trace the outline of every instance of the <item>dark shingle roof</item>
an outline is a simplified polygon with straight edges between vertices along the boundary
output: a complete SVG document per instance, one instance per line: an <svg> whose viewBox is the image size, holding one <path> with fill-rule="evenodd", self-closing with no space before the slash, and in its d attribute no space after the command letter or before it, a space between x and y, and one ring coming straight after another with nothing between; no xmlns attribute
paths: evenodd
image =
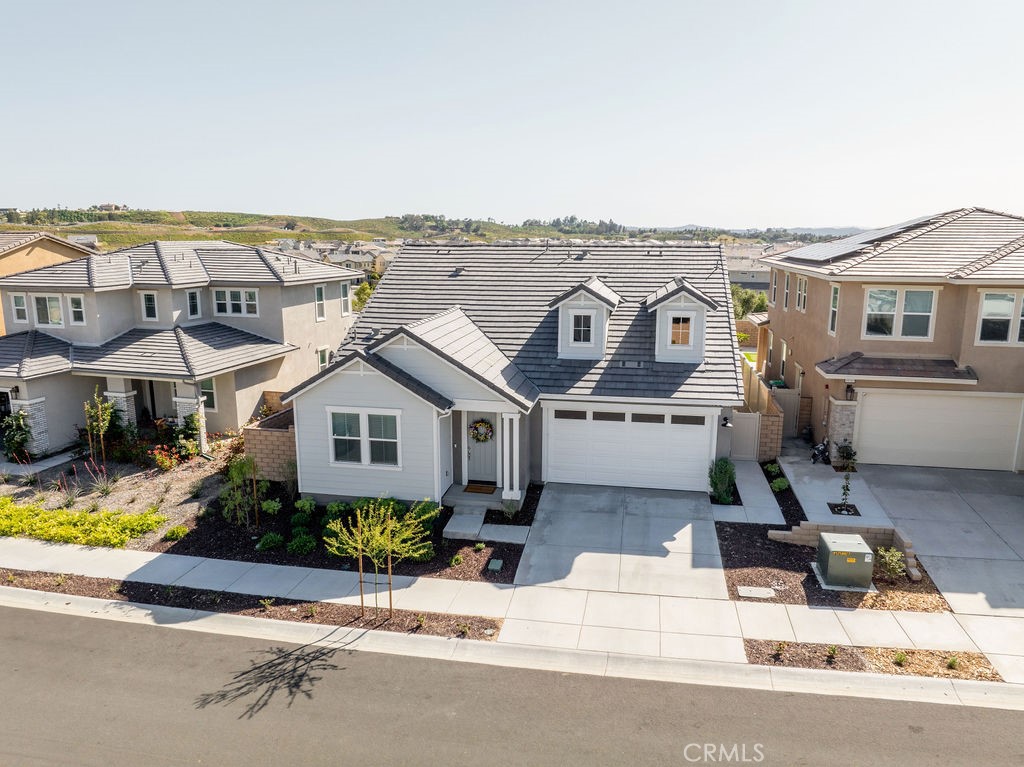
<svg viewBox="0 0 1024 767"><path fill-rule="evenodd" d="M847 378L870 377L925 378L941 381L977 382L978 378L973 369L968 366L963 368L958 367L954 361L949 359L929 359L874 357L865 356L860 352L853 352L842 357L819 362L816 366L821 373L831 376L841 375Z"/></svg>
<svg viewBox="0 0 1024 767"><path fill-rule="evenodd" d="M389 333L459 305L463 313L542 393L680 399L730 404L742 399L742 385L732 321L728 278L719 245L588 244L585 250L562 243L551 245L407 245L392 263L357 321L348 348L363 348L380 338L371 329ZM680 274L721 309L708 312L704 363L655 363L655 315L643 304L649 295ZM601 361L557 359L558 311L549 307L553 299L594 276L622 298L610 318L606 356Z"/></svg>
<svg viewBox="0 0 1024 767"><path fill-rule="evenodd" d="M684 294L705 305L712 311L718 311L719 304L692 285L683 276L676 276L646 297L644 301L648 311L653 311L661 304L678 296Z"/></svg>
<svg viewBox="0 0 1024 767"><path fill-rule="evenodd" d="M87 289L150 286L192 287L213 284L286 284L364 278L362 273L300 255L290 255L251 246L222 241L157 241L105 254L94 254L72 262L32 270L0 278L0 287L57 287Z"/></svg>
<svg viewBox="0 0 1024 767"><path fill-rule="evenodd" d="M441 410L450 410L455 404L448 398L407 373L378 355L367 354L361 350L349 352L331 365L287 392L281 398L283 402L287 402L303 391L355 361L359 360L369 365L390 379Z"/></svg>
<svg viewBox="0 0 1024 767"><path fill-rule="evenodd" d="M209 377L219 373L273 359L297 348L289 344L282 344L220 323L212 322L193 326L159 330L133 329L98 347L75 346L72 353L72 367L75 372L122 375L132 375L179 380L191 380Z"/></svg>
<svg viewBox="0 0 1024 767"><path fill-rule="evenodd" d="M371 351L386 343L399 334L405 334L497 393L525 410L529 410L541 394L537 388L468 317L459 307L453 307L440 313L397 329L373 345Z"/></svg>
<svg viewBox="0 0 1024 767"><path fill-rule="evenodd" d="M30 330L0 337L0 376L22 380L69 371L71 367L70 356L70 344L40 331Z"/></svg>
<svg viewBox="0 0 1024 767"><path fill-rule="evenodd" d="M580 292L586 293L605 305L613 311L622 299L617 293L596 277L592 276L587 280L562 293L550 302L549 306L553 307L557 306Z"/></svg>

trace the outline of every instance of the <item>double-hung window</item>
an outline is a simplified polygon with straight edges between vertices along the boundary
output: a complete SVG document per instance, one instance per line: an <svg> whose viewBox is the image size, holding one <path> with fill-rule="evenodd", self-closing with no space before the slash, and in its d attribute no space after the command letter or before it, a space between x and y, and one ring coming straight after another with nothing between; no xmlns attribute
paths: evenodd
<svg viewBox="0 0 1024 767"><path fill-rule="evenodd" d="M35 320L37 326L43 326L64 327L60 296L52 295L50 296L34 296Z"/></svg>
<svg viewBox="0 0 1024 767"><path fill-rule="evenodd" d="M778 280L778 271L775 269L771 269L771 281L769 297L769 302L771 305L775 305L777 296Z"/></svg>
<svg viewBox="0 0 1024 767"><path fill-rule="evenodd" d="M796 309L802 312L806 312L807 290L808 282L806 277L798 276L797 278L796 295Z"/></svg>
<svg viewBox="0 0 1024 767"><path fill-rule="evenodd" d="M314 286L315 298L315 319L318 323L326 320L326 313L325 296L326 286L322 284Z"/></svg>
<svg viewBox="0 0 1024 767"><path fill-rule="evenodd" d="M865 306L864 337L884 337L910 339L928 339L932 336L935 301L935 291L931 289L872 288L867 290Z"/></svg>
<svg viewBox="0 0 1024 767"><path fill-rule="evenodd" d="M13 319L15 323L28 323L28 311L25 294L13 294L11 297L12 301Z"/></svg>
<svg viewBox="0 0 1024 767"><path fill-rule="evenodd" d="M774 333L769 329L767 339L766 368L770 368L772 365L773 357Z"/></svg>
<svg viewBox="0 0 1024 767"><path fill-rule="evenodd" d="M84 306L84 298L80 295L73 295L68 297L70 313L70 324L82 326L86 325L86 320Z"/></svg>
<svg viewBox="0 0 1024 767"><path fill-rule="evenodd" d="M204 410L212 412L216 412L216 392L213 378L199 380L199 390L200 396L204 401Z"/></svg>
<svg viewBox="0 0 1024 767"><path fill-rule="evenodd" d="M835 335L837 328L839 304L840 285L831 285L831 291L829 321L828 331L830 335Z"/></svg>
<svg viewBox="0 0 1024 767"><path fill-rule="evenodd" d="M341 293L341 312L342 316L346 316L351 313L351 308L350 285L347 281L340 283Z"/></svg>
<svg viewBox="0 0 1024 767"><path fill-rule="evenodd" d="M984 292L981 297L980 315L977 342L983 344L1024 343L1024 295L1011 292Z"/></svg>
<svg viewBox="0 0 1024 767"><path fill-rule="evenodd" d="M142 311L142 319L146 321L158 321L157 294L154 292L141 292L140 296Z"/></svg>
<svg viewBox="0 0 1024 767"><path fill-rule="evenodd" d="M193 319L201 317L202 312L201 307L201 300L200 291L196 290L189 290L186 295L187 299L187 315L189 319Z"/></svg>
<svg viewBox="0 0 1024 767"><path fill-rule="evenodd" d="M780 366L779 378L784 380L786 371L786 366L788 354L788 345L784 339L781 343Z"/></svg>
<svg viewBox="0 0 1024 767"><path fill-rule="evenodd" d="M332 462L336 464L360 464L365 466L400 467L400 432L399 415L395 412L347 411L329 409Z"/></svg>
<svg viewBox="0 0 1024 767"><path fill-rule="evenodd" d="M784 278L784 285L783 308L784 310L788 310L789 299L790 293L790 273L786 272Z"/></svg>
<svg viewBox="0 0 1024 767"><path fill-rule="evenodd" d="M327 368L329 364L329 347L320 347L316 349L317 364L319 372Z"/></svg>
<svg viewBox="0 0 1024 767"><path fill-rule="evenodd" d="M671 314L669 324L669 343L670 347L690 347L692 344L692 316L687 314Z"/></svg>
<svg viewBox="0 0 1024 767"><path fill-rule="evenodd" d="M594 314L590 312L574 312L572 315L572 344L577 345L591 345L593 342L593 328Z"/></svg>
<svg viewBox="0 0 1024 767"><path fill-rule="evenodd" d="M214 301L215 315L231 315L258 316L258 293L256 289L215 289L214 294Z"/></svg>

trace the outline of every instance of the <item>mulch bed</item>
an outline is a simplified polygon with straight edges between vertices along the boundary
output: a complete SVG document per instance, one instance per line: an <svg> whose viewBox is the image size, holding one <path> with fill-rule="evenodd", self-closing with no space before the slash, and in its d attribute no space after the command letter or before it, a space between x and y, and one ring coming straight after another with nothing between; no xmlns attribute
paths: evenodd
<svg viewBox="0 0 1024 767"><path fill-rule="evenodd" d="M923 676L1001 682L1001 677L984 655L971 653L912 650L900 650L886 648L838 646L811 643L780 642L761 640L743 640L748 662L760 665L844 671L857 671L912 676ZM954 655L958 660L956 669L949 669L947 663ZM902 666L894 662L899 652L906 656ZM830 658L829 649L835 648Z"/></svg>
<svg viewBox="0 0 1024 767"><path fill-rule="evenodd" d="M501 508L488 509L485 515L484 524L518 525L529 526L533 524L536 511L543 489L542 485L532 482L528 487L521 506L510 520Z"/></svg>
<svg viewBox="0 0 1024 767"><path fill-rule="evenodd" d="M715 522L730 599L830 607L937 612L950 611L949 606L927 573L921 568L922 580L914 583L904 576L895 584L889 584L876 564L874 580L878 593L839 592L821 588L809 564L817 559L815 548L768 540L767 534L769 529L785 529L778 526ZM738 597L737 586L769 587L775 590L775 597L762 599Z"/></svg>
<svg viewBox="0 0 1024 767"><path fill-rule="evenodd" d="M149 547L149 551L259 563L345 570L357 570L355 558L337 557L327 551L318 537L318 546L310 553L305 555L289 554L285 548L263 551L255 549L259 538L267 532L277 532L290 540L290 520L293 510L289 505L272 517L263 516L258 531L234 524L223 517L215 500L203 515L184 521L190 532L178 542L157 541ZM452 509L445 507L433 526L431 539L437 554L427 563L404 561L393 564L393 574L400 575L435 577L467 581L487 581L497 583L512 583L524 547L520 545L487 543L482 551L475 551L475 542L446 540L441 535L452 514ZM503 560L502 570L495 572L487 570L487 563L493 557ZM455 555L461 555L463 561L456 565L450 564ZM363 568L372 572L372 564L365 559Z"/></svg>
<svg viewBox="0 0 1024 767"><path fill-rule="evenodd" d="M717 499L713 494L710 494L710 501L712 505L725 506L742 506L742 500L737 487L736 487L735 483L732 487L732 497L729 503L723 503Z"/></svg>
<svg viewBox="0 0 1024 767"><path fill-rule="evenodd" d="M402 633L494 641L503 625L499 619L398 610L388 617L386 594L380 596L382 607L376 615L371 596L368 600L365 617L361 618L359 606L272 598L268 599L259 596L82 576L4 569L0 568L0 585L49 592L153 605L157 605L316 624L381 630Z"/></svg>
<svg viewBox="0 0 1024 767"><path fill-rule="evenodd" d="M787 526L791 527L796 526L807 519L800 503L791 487L774 493L781 510ZM785 476L783 471L776 475L769 473L764 467L778 463L769 461L760 464L766 479L770 484L774 479Z"/></svg>
<svg viewBox="0 0 1024 767"><path fill-rule="evenodd" d="M861 515L855 504L850 504L827 502L828 507L833 515L842 516L861 516Z"/></svg>

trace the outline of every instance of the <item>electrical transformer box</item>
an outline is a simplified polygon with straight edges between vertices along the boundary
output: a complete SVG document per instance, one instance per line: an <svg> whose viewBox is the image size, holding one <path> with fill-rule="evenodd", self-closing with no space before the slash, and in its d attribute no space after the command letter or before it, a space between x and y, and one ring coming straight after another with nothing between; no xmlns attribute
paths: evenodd
<svg viewBox="0 0 1024 767"><path fill-rule="evenodd" d="M851 586L867 588L871 586L874 559L872 550L859 534L819 533L817 560L819 573L826 584L832 586Z"/></svg>

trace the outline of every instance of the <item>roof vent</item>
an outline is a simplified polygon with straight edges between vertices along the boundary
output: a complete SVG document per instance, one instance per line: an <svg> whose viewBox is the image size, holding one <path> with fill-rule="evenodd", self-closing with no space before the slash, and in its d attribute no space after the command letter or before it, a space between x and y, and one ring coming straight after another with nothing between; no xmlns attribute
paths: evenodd
<svg viewBox="0 0 1024 767"><path fill-rule="evenodd" d="M648 364L644 361L636 360L619 360L619 368L632 368L639 369L646 368Z"/></svg>
<svg viewBox="0 0 1024 767"><path fill-rule="evenodd" d="M463 266L458 266L453 269L450 275L452 277L458 277L462 275L467 269Z"/></svg>

